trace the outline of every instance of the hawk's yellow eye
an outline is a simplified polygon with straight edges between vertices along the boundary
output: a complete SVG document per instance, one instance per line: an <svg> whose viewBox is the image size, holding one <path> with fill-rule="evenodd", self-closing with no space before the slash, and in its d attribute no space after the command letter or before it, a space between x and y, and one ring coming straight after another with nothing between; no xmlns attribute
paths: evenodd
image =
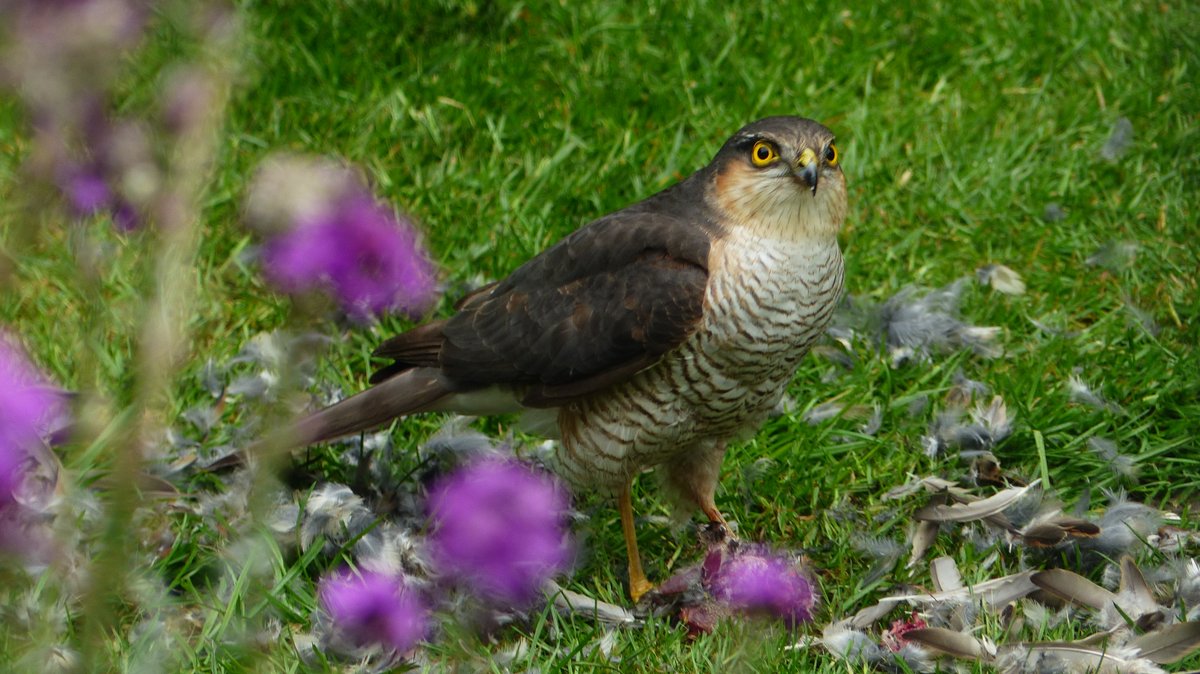
<svg viewBox="0 0 1200 674"><path fill-rule="evenodd" d="M827 163L831 166L836 166L838 161L839 155L838 151L835 145L831 143L831 144L827 146L824 152L824 157Z"/></svg>
<svg viewBox="0 0 1200 674"><path fill-rule="evenodd" d="M751 154L751 158L754 165L758 167L763 167L777 160L779 156L776 150L770 143L760 140L754 144Z"/></svg>

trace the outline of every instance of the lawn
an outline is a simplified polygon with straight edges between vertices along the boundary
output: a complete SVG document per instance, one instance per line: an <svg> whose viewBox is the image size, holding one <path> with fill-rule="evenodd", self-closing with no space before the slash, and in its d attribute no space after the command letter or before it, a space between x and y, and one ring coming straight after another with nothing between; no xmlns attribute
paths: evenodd
<svg viewBox="0 0 1200 674"><path fill-rule="evenodd" d="M348 665L303 652L312 635L317 580L354 558L345 536L302 550L255 517L274 499L303 502L315 482L350 483L384 521L411 526L412 499L439 461L415 450L447 422L436 414L396 422L376 463L344 444L318 448L286 461L291 490L238 470L162 472L140 497L118 485L143 469L122 446L147 437L151 468L190 452L203 459L242 445L291 405L365 388L374 345L412 323L398 316L363 325L273 293L255 259L262 239L242 223L247 187L260 161L279 151L329 156L356 166L381 198L418 221L445 294L432 313L445 316L465 290L502 276L576 227L670 185L706 164L730 133L760 116L796 114L819 120L837 134L851 210L841 238L849 297L836 336L805 360L788 391L795 404L726 456L717 502L744 538L804 553L822 595L813 624L790 630L767 621L731 619L694 641L666 615L613 633L589 616L538 608L484 637L448 616L418 661L488 671L862 671L803 639L889 594L930 582L927 563L907 567L907 537L926 496L884 497L916 475L967 479L972 465L954 442L928 453L935 425L971 380L976 403L1002 398L1012 425L987 445L1007 473L1040 484L1066 508L1099 519L1114 492L1179 515L1182 531L1195 531L1200 517L1200 299L1200 90L1200 7L1191 2L997 3L970 0L918 3L652 3L633 9L618 3L346 2L236 2L236 27L216 55L200 48L190 5L165 3L114 80L112 102L117 115L145 115L181 61L200 61L229 77L229 97L196 191L195 228L121 231L101 214L80 227L26 186L37 141L17 97L0 98L0 208L5 256L0 321L52 381L82 393L74 407L81 431L57 450L79 522L58 521L80 567L46 574L6 568L0 662L41 662L48 651L97 669L303 671ZM883 312L959 281L956 316L967 326L996 326L992 354L957 343L904 357L879 340ZM563 587L628 607L619 521L611 504L581 493L574 528L583 550ZM1066 565L1100 578L1100 564L1081 569L1066 549L1034 551L961 528L945 529L926 557L951 556L969 584L1027 568ZM641 549L651 579L663 580L704 555L694 527L671 528L650 476L636 488ZM271 363L262 336L281 329L324 336L302 396L254 395L248 382ZM1195 556L1197 539L1185 536L1178 552L1140 543L1130 550L1146 570ZM538 444L503 417L475 421L471 427L532 453ZM986 265L1003 265L1019 274L1026 289L1013 295L978 280ZM1031 618L1020 639L1060 639L1092 632L1084 620L1036 631ZM158 311L179 339L156 352L147 325ZM110 594L87 580L118 569L126 575ZM999 616L987 615L981 634L1004 641ZM908 613L897 608L868 633Z"/></svg>

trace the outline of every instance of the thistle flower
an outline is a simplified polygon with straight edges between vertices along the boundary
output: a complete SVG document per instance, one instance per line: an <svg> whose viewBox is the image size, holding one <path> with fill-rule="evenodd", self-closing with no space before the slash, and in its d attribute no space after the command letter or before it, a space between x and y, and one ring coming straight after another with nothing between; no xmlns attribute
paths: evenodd
<svg viewBox="0 0 1200 674"><path fill-rule="evenodd" d="M11 339L0 333L0 508L10 502L22 479L22 466L33 444L40 441L39 429L59 411L60 401L54 390L48 386L44 379L29 362L23 352Z"/></svg>
<svg viewBox="0 0 1200 674"><path fill-rule="evenodd" d="M335 629L343 636L358 646L377 644L401 653L409 650L424 638L429 628L428 610L420 598L399 578L384 574L369 572L359 574L345 571L322 581L319 591L320 604L332 619Z"/></svg>
<svg viewBox="0 0 1200 674"><path fill-rule="evenodd" d="M434 269L419 244L415 226L405 218L397 218L389 207L377 201L349 172L322 161L299 158L286 158L268 161L254 181L247 206L247 220L268 237L262 257L266 278L278 289L295 295L323 289L331 293L351 317L362 321L373 315L398 311L412 315L421 313L431 302L435 289ZM286 195L302 192L305 186L323 184L319 189L291 200Z"/></svg>
<svg viewBox="0 0 1200 674"><path fill-rule="evenodd" d="M706 560L707 583L714 598L736 610L753 614L764 614L780 618L792 626L812 619L812 611L816 602L816 593L810 580L799 571L791 560L762 548L755 547L736 552L716 565L712 560Z"/></svg>
<svg viewBox="0 0 1200 674"><path fill-rule="evenodd" d="M59 392L50 386L29 362L24 353L10 337L0 332L0 551L15 553L33 566L41 566L49 559L50 549L43 528L34 525L27 510L31 486L34 482L36 462L32 460L49 425L59 421L63 411Z"/></svg>
<svg viewBox="0 0 1200 674"><path fill-rule="evenodd" d="M568 506L567 494L557 483L515 462L487 459L462 468L433 487L429 499L429 509L433 527L431 538L435 561L451 575L459 577L488 599L525 604L534 598L542 583L567 567L572 557L572 550L564 524L564 516Z"/></svg>

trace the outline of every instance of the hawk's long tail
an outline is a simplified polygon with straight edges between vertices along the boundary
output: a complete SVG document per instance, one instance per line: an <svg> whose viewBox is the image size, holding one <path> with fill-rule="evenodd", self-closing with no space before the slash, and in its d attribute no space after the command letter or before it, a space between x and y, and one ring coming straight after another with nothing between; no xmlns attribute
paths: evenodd
<svg viewBox="0 0 1200 674"><path fill-rule="evenodd" d="M289 444L304 446L374 429L386 424L397 417L428 410L431 406L452 392L450 384L440 372L433 368L414 368L395 375L372 387L301 419L289 432Z"/></svg>

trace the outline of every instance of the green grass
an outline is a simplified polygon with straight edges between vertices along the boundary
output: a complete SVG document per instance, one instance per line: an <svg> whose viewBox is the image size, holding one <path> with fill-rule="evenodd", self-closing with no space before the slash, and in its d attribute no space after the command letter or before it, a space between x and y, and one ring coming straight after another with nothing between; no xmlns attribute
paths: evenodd
<svg viewBox="0 0 1200 674"><path fill-rule="evenodd" d="M254 240L237 219L245 186L257 162L276 149L334 155L362 167L382 196L418 218L449 289L501 276L578 225L657 191L705 164L728 135L748 121L770 114L799 114L820 120L836 132L850 189L850 214L843 237L848 292L881 301L906 285L941 286L992 262L1020 271L1029 291L1014 298L974 285L964 296L963 313L974 324L1000 326L1005 356L990 361L960 353L894 369L860 343L855 370L830 379L835 365L808 357L790 389L800 406L728 454L718 504L747 538L805 549L825 593L818 624L852 613L898 582L928 582L924 570L895 570L871 587L861 584L872 564L850 545L859 531L900 540L918 500L880 500L909 474L963 475L967 462L924 457L919 442L958 368L1002 396L1017 419L1014 433L995 451L1008 471L1039 478L1043 451L1052 488L1070 505L1090 489L1125 487L1141 500L1175 509L1193 523L1200 503L1200 371L1197 280L1200 270L1200 94L1197 83L1200 12L1192 2L1000 3L960 0L924 3L777 3L734 9L723 3L656 3L634 10L612 3L239 2L246 38L238 82L204 201L199 255L189 270L199 284L189 345L170 407L178 412L206 398L196 378L206 360L228 361L252 335L286 324L288 302L272 295L241 254ZM151 527L171 540L149 571L171 588L170 619L195 618L173 638L183 664L200 669L303 669L286 635L305 629L314 601L313 580L335 561L266 549L265 570L240 576L223 568L232 524L176 514ZM18 249L0 320L21 335L41 365L67 387L96 386L117 402L131 396L139 304L146 292L144 233L101 235L108 256L98 291L110 313L99 332L88 329L88 292L75 279L65 231L50 217L34 241ZM531 646L512 671L848 671L820 652L780 650L795 638L773 628L730 624L693 644L662 620L617 636L618 665L587 649L599 631L585 618L544 614L490 646L464 641L434 644L431 654L480 662L522 638ZM585 499L587 549L571 587L622 604L623 551L615 509ZM319 369L322 378L351 392L365 386L371 346L406 323L390 318L374 328L326 326L334 340ZM160 74L182 51L175 27L162 20L123 81L122 108L135 111L153 96ZM650 523L640 536L650 576L660 579L700 554L693 538ZM811 427L800 419L806 408L831 400L882 407L884 424L874 437L855 432L861 420L840 418ZM0 107L0 176L10 186L29 144L16 106L6 99ZM285 635L261 650L231 648L240 618L277 617ZM1140 462L1138 482L1123 482L1085 444L1089 436L1108 437ZM1111 270L1084 264L1091 253L1112 240L1139 244L1133 264ZM1078 367L1080 377L1125 411L1100 411L1069 402L1067 380ZM1135 140L1116 164L1099 156L1117 118L1131 119ZM981 556L945 535L932 553L953 555L970 577ZM397 446L416 445L441 422L422 418L397 426ZM126 666L138 655L130 630L113 628L110 650ZM665 514L648 479L636 499L642 514ZM1152 315L1162 330L1153 335L1131 318L1127 300ZM96 461L81 448L68 448L67 465L87 469ZM1067 217L1050 223L1041 216L1049 202L1060 204ZM744 473L761 456L773 460L755 480ZM909 402L928 395L929 409L911 417ZM1034 327L1034 319L1070 332L1056 337ZM503 434L509 420L491 420L481 427ZM416 459L401 457L397 472L413 471ZM1015 569L1018 556L1005 551L1002 567Z"/></svg>

